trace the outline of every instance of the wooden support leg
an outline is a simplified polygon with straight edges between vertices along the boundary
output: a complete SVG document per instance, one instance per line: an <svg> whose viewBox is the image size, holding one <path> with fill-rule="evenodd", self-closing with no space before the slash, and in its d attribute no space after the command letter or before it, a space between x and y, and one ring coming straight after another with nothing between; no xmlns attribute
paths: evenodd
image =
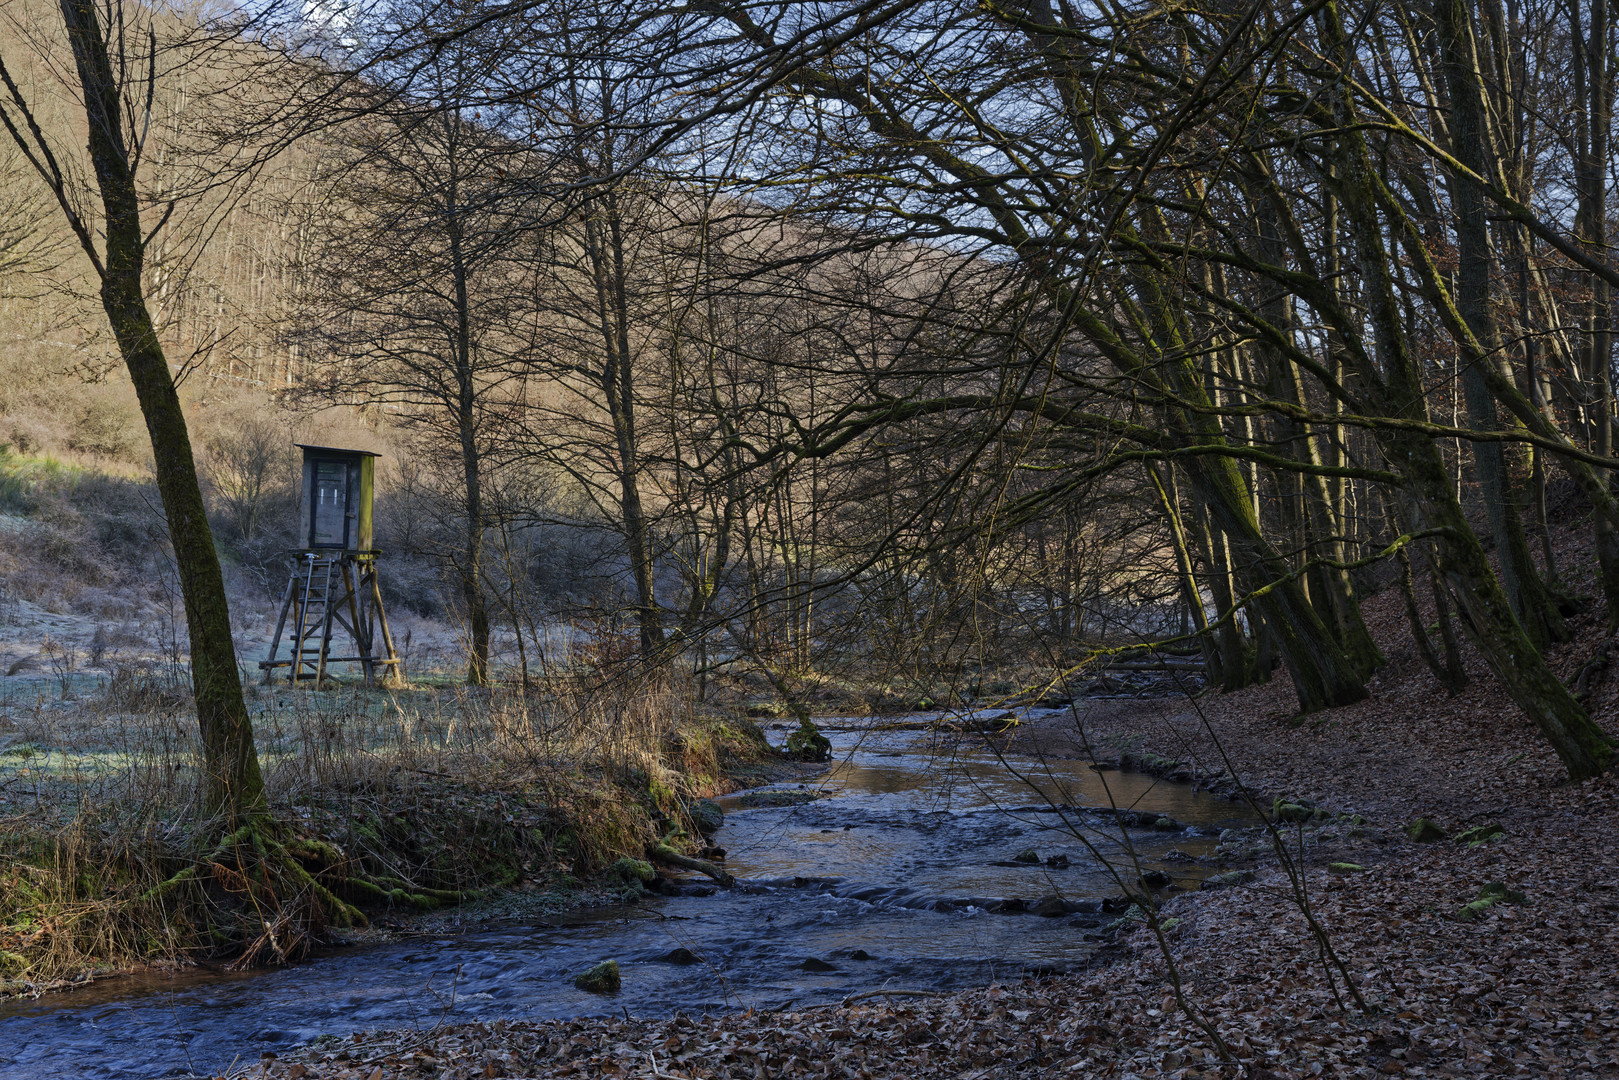
<svg viewBox="0 0 1619 1080"><path fill-rule="evenodd" d="M341 570L350 615L350 631L355 640L357 654L360 658L364 680L367 686L374 685L375 678L369 630L360 616L358 591L356 587L358 575L350 560L344 559Z"/></svg>
<svg viewBox="0 0 1619 1080"><path fill-rule="evenodd" d="M266 659L267 663L263 670L263 681L267 685L273 680L274 664L289 610L293 604L296 593L297 575L295 562L290 569L288 582L284 594L270 649Z"/></svg>
<svg viewBox="0 0 1619 1080"><path fill-rule="evenodd" d="M381 630L386 659L390 661L389 667L391 676L397 684L403 685L406 679L403 661L398 657L388 624L375 565L373 562L370 572L370 589L373 599L374 607Z"/></svg>

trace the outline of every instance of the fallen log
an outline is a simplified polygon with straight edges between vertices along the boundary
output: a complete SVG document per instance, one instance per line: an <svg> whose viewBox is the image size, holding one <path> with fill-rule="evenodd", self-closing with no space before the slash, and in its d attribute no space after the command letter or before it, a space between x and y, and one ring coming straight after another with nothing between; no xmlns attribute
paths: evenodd
<svg viewBox="0 0 1619 1080"><path fill-rule="evenodd" d="M734 877L722 868L711 862L685 855L666 845L659 843L648 847L648 857L654 861L706 875L727 888L733 887L735 883Z"/></svg>

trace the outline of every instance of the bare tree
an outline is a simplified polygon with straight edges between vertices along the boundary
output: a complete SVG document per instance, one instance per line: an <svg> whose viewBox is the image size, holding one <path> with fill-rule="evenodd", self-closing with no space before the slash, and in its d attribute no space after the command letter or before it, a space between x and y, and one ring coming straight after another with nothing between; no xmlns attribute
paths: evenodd
<svg viewBox="0 0 1619 1080"><path fill-rule="evenodd" d="M72 90L82 106L88 141L81 158L46 133L35 106L13 73L14 62L0 56L0 80L5 90L0 119L15 146L45 183L93 272L102 306L137 395L150 438L156 474L181 585L190 639L193 690L204 750L205 812L245 818L264 812L264 792L249 716L243 699L222 575L206 515L186 421L171 372L146 302L142 272L151 235L169 216L162 210L142 218L150 203L140 184L159 63L171 62L180 50L164 51L153 13L116 2L62 0L60 25L72 53Z"/></svg>
<svg viewBox="0 0 1619 1080"><path fill-rule="evenodd" d="M457 460L454 499L459 522L455 544L442 549L468 629L468 682L481 685L489 678L490 618L484 583L488 518L483 490L498 435L525 398L523 360L536 328L532 272L521 263L527 239L529 197L515 183L524 166L524 149L504 134L495 107L481 103L492 54L460 41L415 75L415 95L381 100L370 114L344 127L341 158L330 167L320 249L313 255L295 335L310 351L310 375L295 392L316 408L335 399L377 404L428 440L430 451Z"/></svg>

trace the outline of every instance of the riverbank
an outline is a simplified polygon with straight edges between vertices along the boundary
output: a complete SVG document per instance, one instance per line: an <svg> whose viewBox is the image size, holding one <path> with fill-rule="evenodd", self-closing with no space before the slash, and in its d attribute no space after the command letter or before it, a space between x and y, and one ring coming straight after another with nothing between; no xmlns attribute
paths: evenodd
<svg viewBox="0 0 1619 1080"><path fill-rule="evenodd" d="M1232 851L1232 866L1254 866L1252 883L1167 899L1159 912L1169 959L1147 927L1126 923L1114 962L1092 971L933 997L882 996L825 1009L647 1021L629 1019L449 1026L423 1032L371 1032L254 1065L250 1075L306 1078L478 1077L856 1077L1233 1076L1211 1036L1178 1006L1171 991L1171 962L1193 1008L1249 1076L1604 1077L1619 1074L1619 870L1619 779L1609 776L1574 786L1563 782L1554 757L1474 661L1468 691L1448 699L1411 653L1385 596L1372 598L1366 612L1390 659L1367 702L1297 720L1285 682L1190 701L1105 702L1023 724L1013 744L1054 755L1141 760L1176 777L1163 783L1212 783L1230 767L1256 792L1364 819L1364 825L1304 823L1283 833L1302 844L1302 895L1364 1002L1360 1007L1340 978L1333 984L1303 917L1300 896L1272 854ZM1597 627L1586 626L1553 659L1570 678L1608 639ZM1611 725L1618 688L1610 679L1591 688L1592 711ZM1420 818L1429 822L1420 842L1405 833ZM1339 840L1352 844L1358 861L1343 860Z"/></svg>
<svg viewBox="0 0 1619 1080"><path fill-rule="evenodd" d="M646 860L659 852L673 861L704 848L701 799L795 773L753 723L709 714L675 686L643 686L580 694L416 688L394 690L254 688L252 698L272 813L325 895L309 887L284 896L248 881L254 869L207 853L217 832L194 818L197 776L183 693L161 685L128 686L113 682L91 695L12 708L0 716L0 994L33 996L144 968L202 965L231 968L292 962L320 945L361 943L442 923L434 909L452 909L455 923L531 918L616 901L659 887ZM356 906L361 917L342 919L330 896ZM196 864L203 870L173 888L161 884Z"/></svg>

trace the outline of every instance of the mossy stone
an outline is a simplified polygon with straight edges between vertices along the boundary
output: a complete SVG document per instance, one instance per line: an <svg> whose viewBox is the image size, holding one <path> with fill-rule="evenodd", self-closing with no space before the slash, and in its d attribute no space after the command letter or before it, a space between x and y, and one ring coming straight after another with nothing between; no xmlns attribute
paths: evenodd
<svg viewBox="0 0 1619 1080"><path fill-rule="evenodd" d="M1528 897L1523 892L1511 889L1502 882L1488 882L1480 888L1479 899L1491 899L1497 902L1504 902L1516 905L1528 904Z"/></svg>
<svg viewBox="0 0 1619 1080"><path fill-rule="evenodd" d="M1201 883L1200 888L1205 891L1251 883L1257 878L1252 870L1243 869L1230 871L1212 876Z"/></svg>
<svg viewBox="0 0 1619 1080"><path fill-rule="evenodd" d="M1490 882L1482 886L1476 899L1462 906L1452 917L1458 921L1465 922L1473 921L1483 916L1490 908L1499 903L1518 905L1528 903L1528 898L1524 893L1508 888L1503 882Z"/></svg>
<svg viewBox="0 0 1619 1080"><path fill-rule="evenodd" d="M626 883L636 882L642 884L648 884L656 879L656 871L649 862L625 857L619 859L608 869L608 875L622 880Z"/></svg>
<svg viewBox="0 0 1619 1080"><path fill-rule="evenodd" d="M622 987L622 978L616 960L606 960L575 977L574 985L582 991L598 994L608 994L617 993Z"/></svg>
<svg viewBox="0 0 1619 1080"><path fill-rule="evenodd" d="M1455 842L1475 845L1505 836L1505 829L1497 823L1489 823L1464 830L1454 837Z"/></svg>
<svg viewBox="0 0 1619 1080"><path fill-rule="evenodd" d="M1300 823L1310 821L1316 811L1299 803L1278 802L1274 809L1275 816L1279 821L1291 823Z"/></svg>
<svg viewBox="0 0 1619 1080"><path fill-rule="evenodd" d="M700 799L693 802L688 808L688 812L696 828L705 836L713 836L724 824L724 811L717 803L708 799Z"/></svg>
<svg viewBox="0 0 1619 1080"><path fill-rule="evenodd" d="M788 757L796 760L810 762L824 762L830 759L830 741L805 717L800 721L800 726L788 736L785 752Z"/></svg>
<svg viewBox="0 0 1619 1080"><path fill-rule="evenodd" d="M1405 827L1406 835L1415 842L1422 843L1431 843L1443 841L1448 839L1448 835L1444 829L1435 822L1426 818L1419 818Z"/></svg>

